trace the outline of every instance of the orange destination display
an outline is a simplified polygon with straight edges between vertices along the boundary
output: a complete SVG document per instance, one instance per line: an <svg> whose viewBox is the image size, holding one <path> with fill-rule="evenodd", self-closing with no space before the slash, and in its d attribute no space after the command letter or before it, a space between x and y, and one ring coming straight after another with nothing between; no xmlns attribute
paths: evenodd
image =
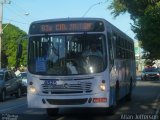
<svg viewBox="0 0 160 120"><path fill-rule="evenodd" d="M83 31L88 32L103 32L104 30L104 26L103 22L95 21L79 21L73 22L75 21L71 22L73 21L66 22L66 21L64 22L55 22L49 23L51 22L46 23L48 22L42 23L36 23L31 25L30 30L30 34L38 34L55 33L60 33L65 32L63 33L70 32L85 32Z"/></svg>

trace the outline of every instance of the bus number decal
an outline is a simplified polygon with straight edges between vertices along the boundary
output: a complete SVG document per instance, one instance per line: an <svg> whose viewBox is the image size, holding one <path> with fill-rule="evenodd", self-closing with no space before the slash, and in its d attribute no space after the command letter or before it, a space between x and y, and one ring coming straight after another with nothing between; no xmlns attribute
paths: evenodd
<svg viewBox="0 0 160 120"><path fill-rule="evenodd" d="M45 80L44 83L46 85L57 85L57 82L54 80Z"/></svg>

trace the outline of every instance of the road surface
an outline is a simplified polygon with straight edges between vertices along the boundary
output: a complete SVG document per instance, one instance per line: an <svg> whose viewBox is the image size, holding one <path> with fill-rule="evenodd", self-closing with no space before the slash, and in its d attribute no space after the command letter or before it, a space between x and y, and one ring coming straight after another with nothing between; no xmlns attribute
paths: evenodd
<svg viewBox="0 0 160 120"><path fill-rule="evenodd" d="M141 117L144 120L148 119L145 117L151 117L147 120L154 118L156 119L154 120L160 120L160 114L159 117L160 111L160 81L137 81L137 83L136 87L133 92L132 99L133 100L129 102L125 102L125 100L121 100L120 103L117 108L116 111L115 115L107 115L102 111L104 110L98 109L93 110L91 109L60 109L60 113L58 116L52 117L48 117L45 110L43 109L31 109L27 108L27 104L26 95L21 98L17 99L14 97L7 97L7 99L5 102L1 102L0 105L0 109L1 117L0 119L5 120L33 120L31 119L38 120L105 120L109 119L113 120L126 119L137 119ZM11 119L6 119L9 118Z"/></svg>

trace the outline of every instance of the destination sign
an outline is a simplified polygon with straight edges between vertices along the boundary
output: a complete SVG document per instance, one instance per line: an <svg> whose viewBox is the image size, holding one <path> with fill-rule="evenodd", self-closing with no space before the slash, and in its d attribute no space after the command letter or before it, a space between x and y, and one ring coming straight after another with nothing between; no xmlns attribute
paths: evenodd
<svg viewBox="0 0 160 120"><path fill-rule="evenodd" d="M70 21L68 22L55 22L43 23L39 23L33 24L31 25L29 33L32 34L36 34L53 33L57 33L61 32L59 33L66 32L100 32L104 31L104 26L103 22L99 21L73 21L75 22Z"/></svg>

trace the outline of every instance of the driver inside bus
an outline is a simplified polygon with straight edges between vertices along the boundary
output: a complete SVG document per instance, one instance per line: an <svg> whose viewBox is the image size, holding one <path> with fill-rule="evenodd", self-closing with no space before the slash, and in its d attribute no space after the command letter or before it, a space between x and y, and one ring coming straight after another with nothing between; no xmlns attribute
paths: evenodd
<svg viewBox="0 0 160 120"><path fill-rule="evenodd" d="M96 44L92 44L89 49L86 49L82 54L82 56L88 56L92 55L102 57L102 55L101 51L97 49L97 45Z"/></svg>
<svg viewBox="0 0 160 120"><path fill-rule="evenodd" d="M58 51L52 43L51 43L49 47L48 46L47 56L48 60L54 63L57 61L58 57Z"/></svg>

